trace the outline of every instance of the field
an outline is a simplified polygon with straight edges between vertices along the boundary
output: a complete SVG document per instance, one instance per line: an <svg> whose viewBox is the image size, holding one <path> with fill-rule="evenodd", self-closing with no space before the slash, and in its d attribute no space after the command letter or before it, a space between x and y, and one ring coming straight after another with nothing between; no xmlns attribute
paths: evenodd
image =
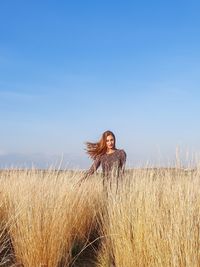
<svg viewBox="0 0 200 267"><path fill-rule="evenodd" d="M12 266L31 267L113 267L163 267L195 267L200 266L200 169L188 170L187 171L179 168L141 169L126 170L126 173L117 190L115 179L111 177L112 187L108 184L106 188L103 188L100 173L95 173L79 186L78 182L82 173L81 171L67 171L49 170L45 171L33 169L29 170L0 170L0 266L8 267Z"/></svg>

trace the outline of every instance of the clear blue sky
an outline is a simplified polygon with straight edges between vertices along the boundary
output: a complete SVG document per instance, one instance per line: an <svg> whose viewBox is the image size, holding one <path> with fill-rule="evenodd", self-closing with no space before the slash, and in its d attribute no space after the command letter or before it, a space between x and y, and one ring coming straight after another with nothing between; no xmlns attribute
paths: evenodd
<svg viewBox="0 0 200 267"><path fill-rule="evenodd" d="M84 141L97 141L105 130L111 130L116 134L118 148L123 148L127 153L127 168L148 162L155 163L173 161L176 147L179 146L183 152L200 153L200 126L199 122L200 112L200 1L76 1L9 1L0 2L0 120L1 124L0 153L0 166L35 164L39 167L46 167L51 163L59 162L62 156L69 167L88 168L92 162L85 153Z"/></svg>

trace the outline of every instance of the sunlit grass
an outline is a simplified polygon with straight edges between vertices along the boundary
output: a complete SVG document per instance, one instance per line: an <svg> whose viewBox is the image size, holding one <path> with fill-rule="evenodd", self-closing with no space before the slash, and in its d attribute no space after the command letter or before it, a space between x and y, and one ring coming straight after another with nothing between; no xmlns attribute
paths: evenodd
<svg viewBox="0 0 200 267"><path fill-rule="evenodd" d="M79 170L75 172L50 170L46 171L33 170L7 170L0 172L1 197L0 214L0 258L1 266L15 266L19 264L25 267L33 267L44 266L53 267L76 266L87 267L91 266L108 267L113 266L117 267L138 266L185 266L192 267L200 266L200 173L198 169L190 171L166 168L167 169L142 169L128 170L120 183L116 194L116 181L112 178L112 186L103 188L101 177L98 173L90 177L79 186L78 182L82 174Z"/></svg>

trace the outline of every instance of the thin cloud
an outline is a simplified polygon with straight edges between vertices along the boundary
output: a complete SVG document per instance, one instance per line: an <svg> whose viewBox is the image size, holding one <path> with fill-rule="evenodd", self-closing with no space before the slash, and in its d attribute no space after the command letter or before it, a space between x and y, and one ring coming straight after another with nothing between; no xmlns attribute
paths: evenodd
<svg viewBox="0 0 200 267"><path fill-rule="evenodd" d="M0 149L0 156L2 156L6 155L6 152L5 151Z"/></svg>
<svg viewBox="0 0 200 267"><path fill-rule="evenodd" d="M16 90L16 87L14 92L14 88L13 90L1 89L0 92L0 97L1 99L10 100L12 99L17 100L28 100L33 98L34 97L39 97L40 95L40 94L32 92L28 92L28 91L26 92L18 90Z"/></svg>

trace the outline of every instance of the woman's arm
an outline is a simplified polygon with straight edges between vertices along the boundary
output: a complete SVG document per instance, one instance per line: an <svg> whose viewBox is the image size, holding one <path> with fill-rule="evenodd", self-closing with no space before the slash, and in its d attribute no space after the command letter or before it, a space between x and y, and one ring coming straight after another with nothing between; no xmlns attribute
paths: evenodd
<svg viewBox="0 0 200 267"><path fill-rule="evenodd" d="M121 152L121 157L120 158L121 162L121 166L122 174L126 173L125 172L125 168L126 160L127 156L125 151L122 149Z"/></svg>
<svg viewBox="0 0 200 267"><path fill-rule="evenodd" d="M80 180L83 180L87 178L87 177L91 175L97 170L100 165L101 162L100 157L101 156L97 156L93 163L89 169L89 170L86 171L82 179Z"/></svg>

